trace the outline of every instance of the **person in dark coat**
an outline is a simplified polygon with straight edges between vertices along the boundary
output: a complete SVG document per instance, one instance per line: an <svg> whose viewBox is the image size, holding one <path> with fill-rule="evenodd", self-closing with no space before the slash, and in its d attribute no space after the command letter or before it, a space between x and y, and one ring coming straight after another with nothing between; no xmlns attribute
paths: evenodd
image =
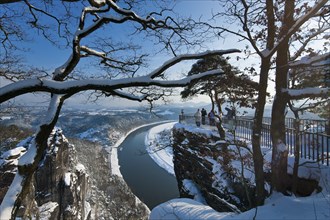
<svg viewBox="0 0 330 220"><path fill-rule="evenodd" d="M225 110L227 110L227 117L230 131L231 130L235 129L234 128L234 118L236 115L236 111L234 107L232 108L231 109L226 107Z"/></svg>
<svg viewBox="0 0 330 220"><path fill-rule="evenodd" d="M208 115L210 126L214 126L215 124L215 116L213 111L211 110Z"/></svg>
<svg viewBox="0 0 330 220"><path fill-rule="evenodd" d="M202 124L205 125L205 117L206 119L207 112L203 107L201 111L202 120Z"/></svg>
<svg viewBox="0 0 330 220"><path fill-rule="evenodd" d="M228 119L233 119L234 114L233 116L233 110L227 107L225 109L227 112L227 116L226 114L227 118Z"/></svg>

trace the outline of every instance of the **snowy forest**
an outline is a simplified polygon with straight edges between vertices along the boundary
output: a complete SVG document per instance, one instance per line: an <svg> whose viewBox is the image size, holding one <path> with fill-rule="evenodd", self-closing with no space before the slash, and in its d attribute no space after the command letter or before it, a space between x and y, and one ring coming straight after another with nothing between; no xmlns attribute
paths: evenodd
<svg viewBox="0 0 330 220"><path fill-rule="evenodd" d="M253 207L263 206L267 198L273 194L279 193L285 195L298 196L296 192L299 163L299 148L295 148L296 154L293 170L293 182L287 174L289 153L287 147L285 118L288 111L293 111L297 124L303 113L307 111L314 112L327 121L327 135L329 135L330 40L330 5L328 0L265 0L261 1L239 0L221 0L211 1L221 8L208 7L208 13L196 16L188 15L175 7L182 1L163 0L157 1L135 0L0 0L0 95L1 111L7 106L11 106L16 98L37 94L42 94L47 106L26 151L17 162L17 171L13 180L1 203L0 219L15 219L31 187L33 177L46 156L49 139L57 128L61 116L68 102L79 95L86 96L93 105L102 100L115 107L117 102L133 101L141 103L152 111L158 102L166 102L175 96L185 99L198 99L199 95L205 95L210 98L213 110L216 105L221 113L221 105L230 101L240 107L254 108L251 147L256 189ZM270 190L264 188L267 186L264 170L264 157L261 149L261 138L265 107L268 102L272 106L270 128L272 148ZM32 59L34 55L29 46L40 43L39 50L43 50L44 41L58 49L51 51L46 51L42 61ZM219 46L219 42L231 38L237 43ZM228 134L219 126L218 131L224 140ZM329 206L330 195L328 190L325 194ZM1 137L4 133L5 128L0 127Z"/></svg>

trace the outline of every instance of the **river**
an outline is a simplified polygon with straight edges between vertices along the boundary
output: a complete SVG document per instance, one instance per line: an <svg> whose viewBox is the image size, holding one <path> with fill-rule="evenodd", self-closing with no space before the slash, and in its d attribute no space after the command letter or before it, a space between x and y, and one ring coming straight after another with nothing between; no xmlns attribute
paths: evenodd
<svg viewBox="0 0 330 220"><path fill-rule="evenodd" d="M151 209L158 205L171 199L179 197L179 193L176 178L160 167L156 164L146 151L145 144L145 137L149 129L156 125L150 125L136 130L129 135L127 137L119 147L118 157L121 173L126 182L131 189L133 193Z"/></svg>

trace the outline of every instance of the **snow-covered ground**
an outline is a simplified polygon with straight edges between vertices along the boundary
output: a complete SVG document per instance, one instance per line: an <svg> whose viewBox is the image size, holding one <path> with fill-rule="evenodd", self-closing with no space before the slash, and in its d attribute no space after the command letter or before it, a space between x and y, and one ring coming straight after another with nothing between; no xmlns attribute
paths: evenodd
<svg viewBox="0 0 330 220"><path fill-rule="evenodd" d="M265 205L261 206L239 214L231 213L221 213L217 212L210 207L198 201L190 199L174 199L159 205L152 210L150 217L150 219L236 219L309 219L330 219L330 168L325 166L317 165L312 169L305 170L300 168L299 176L314 175L319 176L320 185L323 190L319 193L315 193L308 197L283 196L282 194L275 193L265 201ZM169 147L159 150L159 146L167 145L160 143L165 140L160 134L165 131L171 129L175 123L167 123L152 128L146 137L146 143L148 151L157 164L162 167L170 173L174 174L173 169L173 156ZM293 162L292 158L289 158L289 164ZM272 157L270 155L266 155L265 159Z"/></svg>

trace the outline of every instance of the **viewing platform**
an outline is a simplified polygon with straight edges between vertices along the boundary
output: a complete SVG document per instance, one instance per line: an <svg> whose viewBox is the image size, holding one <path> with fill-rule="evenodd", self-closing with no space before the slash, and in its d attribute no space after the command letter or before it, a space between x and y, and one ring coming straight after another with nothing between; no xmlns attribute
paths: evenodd
<svg viewBox="0 0 330 220"><path fill-rule="evenodd" d="M303 119L285 118L286 130L286 143L289 153L293 155L296 144L300 149L300 158L310 159L326 165L330 167L330 139L329 122L325 120ZM237 116L232 119L228 119L227 117L222 117L221 120L222 126L228 131L234 132L236 137L244 140L248 142L252 142L253 117L243 116ZM270 130L271 126L271 117L264 117L263 119L261 137L261 146L272 148L272 143ZM216 123L220 123L220 119L211 120L206 116L204 122L202 118L200 127L207 129L217 130ZM179 123L193 125L197 126L194 115L185 115L179 114ZM294 121L298 120L299 128Z"/></svg>

